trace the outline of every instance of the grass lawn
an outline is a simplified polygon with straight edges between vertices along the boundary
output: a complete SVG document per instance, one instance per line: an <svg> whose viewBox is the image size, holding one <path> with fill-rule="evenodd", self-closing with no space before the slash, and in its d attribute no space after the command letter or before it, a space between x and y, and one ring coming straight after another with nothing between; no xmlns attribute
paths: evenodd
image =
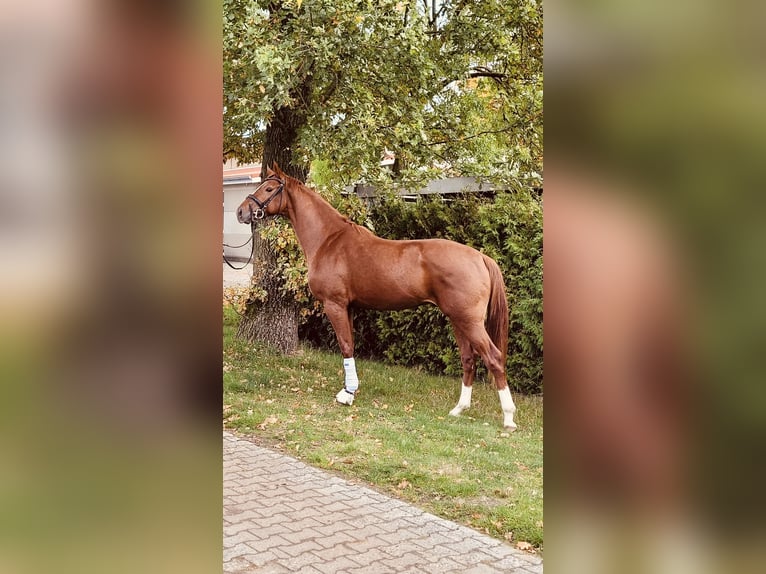
<svg viewBox="0 0 766 574"><path fill-rule="evenodd" d="M224 312L224 427L263 445L277 448L310 464L361 482L432 512L525 548L530 544L540 552L543 542L543 398L515 395L517 431L509 434L502 427L502 414L496 391L486 384L475 382L472 407L459 418L446 415L460 396L459 378L434 376L416 370L360 359L356 361L361 386L353 407L336 404L333 398L344 382L341 355L304 347L297 356L285 357L271 350L234 339L237 315L227 307Z"/></svg>

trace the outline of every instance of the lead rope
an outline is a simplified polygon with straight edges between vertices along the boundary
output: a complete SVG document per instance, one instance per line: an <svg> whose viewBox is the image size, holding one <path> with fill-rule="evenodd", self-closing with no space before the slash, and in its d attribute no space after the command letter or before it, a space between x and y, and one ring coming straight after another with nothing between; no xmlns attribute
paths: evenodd
<svg viewBox="0 0 766 574"><path fill-rule="evenodd" d="M249 239L244 243L238 246L234 246L224 243L223 244L224 247L237 248L243 247L249 243L252 242L250 255L247 261L241 267L237 267L233 265L226 257L224 252L222 252L223 261L231 268L235 270L241 270L248 266L252 261L254 253L254 244L252 234Z"/></svg>

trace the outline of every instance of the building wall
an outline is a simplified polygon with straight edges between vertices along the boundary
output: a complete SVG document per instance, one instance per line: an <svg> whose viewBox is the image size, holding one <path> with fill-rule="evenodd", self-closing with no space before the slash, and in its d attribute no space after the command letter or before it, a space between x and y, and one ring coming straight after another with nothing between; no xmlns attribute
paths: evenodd
<svg viewBox="0 0 766 574"><path fill-rule="evenodd" d="M235 159L229 159L223 166L223 243L230 245L243 245L251 236L251 229L249 225L240 224L236 217L236 210L247 195L254 192L260 183L260 175L261 167L260 163L239 164ZM251 252L252 244L248 243L242 247L234 248L224 246L224 254L228 259L247 260Z"/></svg>
<svg viewBox="0 0 766 574"><path fill-rule="evenodd" d="M231 245L240 245L246 242L251 236L251 230L250 225L238 223L235 211L248 194L254 192L259 184L257 181L252 183L241 183L225 185L223 189L223 243ZM250 257L251 243L237 249L224 246L224 255L230 259L237 259L246 260Z"/></svg>

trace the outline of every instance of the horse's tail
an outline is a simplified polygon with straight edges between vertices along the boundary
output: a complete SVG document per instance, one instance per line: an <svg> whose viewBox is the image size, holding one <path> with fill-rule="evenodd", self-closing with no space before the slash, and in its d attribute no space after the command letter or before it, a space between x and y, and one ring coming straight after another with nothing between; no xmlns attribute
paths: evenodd
<svg viewBox="0 0 766 574"><path fill-rule="evenodd" d="M487 331L493 343L501 351L503 368L505 368L508 346L509 313L504 281L498 264L490 257L483 255L484 262L490 275L490 295L488 303L486 325Z"/></svg>

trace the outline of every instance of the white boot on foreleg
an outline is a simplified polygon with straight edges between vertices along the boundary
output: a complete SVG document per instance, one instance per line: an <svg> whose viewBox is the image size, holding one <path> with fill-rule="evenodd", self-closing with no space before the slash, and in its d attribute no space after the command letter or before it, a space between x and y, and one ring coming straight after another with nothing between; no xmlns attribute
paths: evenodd
<svg viewBox="0 0 766 574"><path fill-rule="evenodd" d="M336 394L336 402L349 406L353 404L355 393L358 389L359 385L358 377L356 371L354 358L344 358L343 363L344 363L345 379L344 388Z"/></svg>
<svg viewBox="0 0 766 574"><path fill-rule="evenodd" d="M511 395L509 387L506 387L498 391L498 393L504 417L504 427L512 431L516 430L517 426L514 420L514 416L516 408Z"/></svg>
<svg viewBox="0 0 766 574"><path fill-rule="evenodd" d="M467 386L464 384L462 384L461 389L461 393L460 398L457 404L449 413L452 416L460 416L463 411L470 408L471 404L472 390L472 386Z"/></svg>

